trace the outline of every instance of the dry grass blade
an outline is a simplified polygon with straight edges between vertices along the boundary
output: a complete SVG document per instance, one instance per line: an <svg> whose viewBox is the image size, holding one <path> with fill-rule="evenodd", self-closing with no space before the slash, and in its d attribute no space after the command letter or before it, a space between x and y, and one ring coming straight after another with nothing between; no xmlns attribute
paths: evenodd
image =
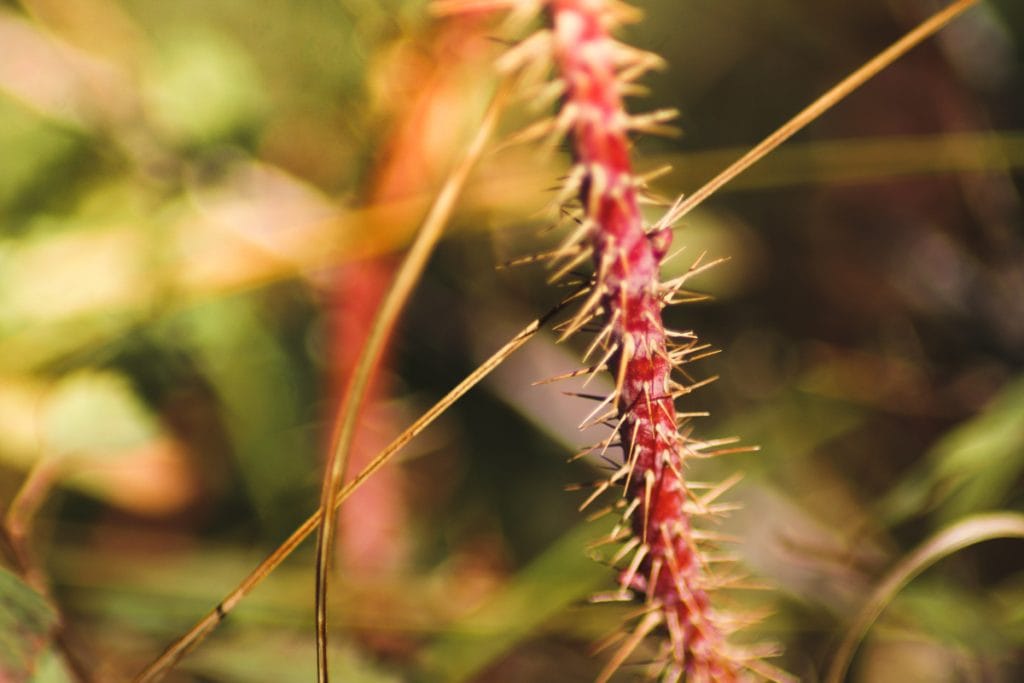
<svg viewBox="0 0 1024 683"><path fill-rule="evenodd" d="M36 462L12 499L0 527L0 536L6 543L13 563L26 583L41 594L51 597L45 573L33 555L29 541L33 522L36 514L59 477L59 466L55 460L43 457Z"/></svg>
<svg viewBox="0 0 1024 683"><path fill-rule="evenodd" d="M428 259L444 228L471 170L479 159L494 128L504 99L504 87L495 95L478 130L461 161L452 171L434 202L378 311L349 383L339 412L321 493L320 509L334 510L345 473L358 415L371 377L400 312L420 277ZM327 621L326 606L329 571L329 559L334 530L334 515L321 515L316 556L316 633L318 682L328 682Z"/></svg>
<svg viewBox="0 0 1024 683"><path fill-rule="evenodd" d="M792 118L687 198L675 205L661 220L661 225L671 225L684 216L726 184L758 161L917 45L937 32L957 16L978 3L978 0L957 0L920 24L844 79Z"/></svg>
<svg viewBox="0 0 1024 683"><path fill-rule="evenodd" d="M845 676L855 650L871 626L894 596L915 577L938 561L966 547L988 540L1000 538L1024 538L1024 514L1014 513L992 513L973 516L952 525L937 533L902 560L888 573L868 599L850 626L835 656L826 679L827 683L841 683Z"/></svg>
<svg viewBox="0 0 1024 683"><path fill-rule="evenodd" d="M321 507L299 527L270 555L262 562L219 603L139 674L134 678L134 683L154 683L160 680L190 651L200 644L250 592L280 565L319 525L322 517ZM543 316L531 322L407 428L383 450L340 491L335 502L335 510L368 479L414 438L430 425L453 404L528 341L554 316L575 298L575 294L564 301Z"/></svg>
<svg viewBox="0 0 1024 683"><path fill-rule="evenodd" d="M59 477L60 466L57 461L43 456L35 464L13 497L0 527L0 550L5 550L9 556L13 567L24 581L41 595L45 596L59 616L53 637L57 652L64 663L71 679L76 683L89 683L93 680L88 669L75 653L65 626L65 619L49 585L43 568L31 548L31 530L36 515Z"/></svg>

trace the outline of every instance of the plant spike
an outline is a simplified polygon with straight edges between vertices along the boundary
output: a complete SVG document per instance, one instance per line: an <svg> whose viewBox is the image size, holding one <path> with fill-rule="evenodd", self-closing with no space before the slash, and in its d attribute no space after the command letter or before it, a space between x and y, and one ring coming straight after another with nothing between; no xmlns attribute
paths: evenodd
<svg viewBox="0 0 1024 683"><path fill-rule="evenodd" d="M638 19L638 11L617 0L551 0L529 3L512 0L438 3L439 12L506 8L522 17L530 10L545 9L550 26L513 46L497 64L505 73L518 74L532 92L563 99L558 113L524 129L512 141L540 140L549 151L564 138L569 138L575 159L554 204L576 224L568 238L546 258L552 263L551 281L561 280L588 258L595 264L590 292L574 316L560 327L560 341L598 325L583 359L601 358L596 364L567 376L610 370L616 384L608 396L581 395L599 402L580 426L609 425L613 434L582 454L597 452L608 460L611 474L580 503L583 511L610 488L621 492L613 505L594 514L599 516L619 508L623 521L607 539L622 544L610 564L627 563L620 571L618 600L634 595L647 606L638 625L627 635L598 678L606 681L650 634L659 630L667 635L653 670L664 680L739 681L750 654L731 647L708 598L708 590L722 583L705 575L715 558L701 556L706 536L696 537L689 514L717 515L731 507L713 503L737 478L694 495L684 478L685 455L703 456L723 442L698 442L678 430L693 414L677 415L674 400L713 380L694 381L681 372L681 382L671 376L680 366L710 353L707 346L698 344L692 332L678 333L664 329L661 308L690 294L681 288L691 277L714 265L700 255L687 273L669 282L660 281L660 266L670 249L672 234L669 220L646 228L639 212L649 178L633 173L630 133L672 133L667 124L677 113L668 109L637 115L626 112L621 99L638 91L635 81L648 71L663 66L662 58L616 41L611 34L620 24ZM547 61L553 61L555 74L546 85L536 77ZM613 442L623 454L618 461L604 454ZM575 195L579 209L566 205Z"/></svg>
<svg viewBox="0 0 1024 683"><path fill-rule="evenodd" d="M574 317L561 326L560 342L600 321L584 362L599 348L605 352L600 362L585 372L607 368L615 377L615 388L584 423L609 425L613 435L579 455L599 449L613 472L582 507L622 480L624 496L590 518L620 510L622 522L597 544L623 543L614 561L631 560L620 574L618 599L634 596L643 602L639 623L627 634L597 679L607 682L649 635L660 629L666 634L647 670L650 677L694 683L727 683L754 678L783 682L794 679L762 660L778 654L771 646L733 646L725 637L761 616L716 613L708 595L721 586L743 587L744 577L734 574L711 576L709 565L734 563L730 555L711 555L703 550L715 536L694 529L691 518L724 515L738 506L714 502L740 479L738 475L716 485L689 484L684 478L686 457L708 458L758 449L733 446L735 439L691 440L686 420L696 414L677 415L674 400L716 379L692 380L680 366L715 353L690 333L665 329L660 311L666 305L705 299L682 288L690 278L720 262L704 263L702 253L683 276L661 283L660 268L670 251L673 224L711 194L978 0L954 0L830 90L688 198L676 200L660 220L645 228L639 206L647 198L646 179L633 171L629 133L672 134L673 109L634 115L627 113L621 100L640 91L634 80L663 64L659 56L616 42L611 33L620 25L638 19L639 11L619 0L440 0L433 5L439 13L508 9L511 23L519 24L544 9L551 25L510 49L498 68L518 75L524 90L532 92L534 108L561 95L563 108L554 116L528 128L511 142L540 138L549 152L565 137L570 138L574 162L555 201L562 219L577 223L574 232L549 258L557 269L556 282L574 270L581 256L592 255L595 274L575 296L586 299ZM548 59L554 63L556 75L546 84L539 81ZM603 454L614 441L624 455L618 463ZM576 194L580 209L565 205ZM673 370L685 379L683 385L671 378ZM595 415L609 403L611 411Z"/></svg>
<svg viewBox="0 0 1024 683"><path fill-rule="evenodd" d="M614 562L632 556L619 578L621 593L633 592L655 607L614 654L598 680L607 680L648 634L657 630L668 637L651 672L665 680L716 681L724 683L740 680L746 667L740 652L726 641L724 628L709 599L708 589L716 583L705 574L712 558L703 556L694 537L690 511L711 512L711 502L729 486L716 487L700 499L692 499L684 478L684 455L695 449L678 430L674 396L691 391L706 382L677 383L671 377L675 364L660 310L688 278L710 266L699 258L686 275L664 284L660 279L660 265L669 250L672 234L666 224L647 230L639 209L640 182L632 169L630 132L671 133L664 124L675 116L671 109L637 116L628 114L623 105L623 85L661 64L658 58L615 42L610 33L627 17L620 4L594 0L552 0L548 9L553 31L553 56L559 79L566 84L563 117L571 119L570 137L576 164L586 170L578 195L590 228L585 236L594 252L595 286L610 329L605 345L614 350L607 362L617 383L608 401L614 401L624 455L625 497L633 502L629 520L632 536L614 557ZM623 478L619 470L607 480L610 487Z"/></svg>

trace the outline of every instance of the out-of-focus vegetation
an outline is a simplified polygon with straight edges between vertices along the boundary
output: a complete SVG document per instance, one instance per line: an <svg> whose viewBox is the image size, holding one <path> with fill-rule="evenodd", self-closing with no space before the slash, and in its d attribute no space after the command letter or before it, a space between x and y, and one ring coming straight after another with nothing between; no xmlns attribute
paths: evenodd
<svg viewBox="0 0 1024 683"><path fill-rule="evenodd" d="M395 260L491 97L500 29L484 20L438 22L420 1L24 0L0 2L0 488L8 540L0 582L0 680L71 681L66 651L98 682L129 679L213 605L315 508L322 462L339 391ZM744 507L722 523L749 572L775 589L726 598L767 617L750 636L783 644L782 666L806 681L818 680L851 616L887 569L945 525L981 511L1024 510L1024 216L1024 4L984 2L866 86L684 220L674 239L687 251L666 268L684 269L699 252L731 259L696 283L715 300L668 311L670 321L725 350L692 370L720 380L684 399L683 410L712 412L695 424L702 437L739 435L762 451L694 466L695 479L746 475L730 497ZM545 332L451 410L345 508L331 608L335 675L340 681L586 681L601 668L589 646L621 623L623 610L585 604L585 597L612 587L615 573L585 556L601 525L586 527L565 484L594 479L593 462L563 463L572 451L602 437L574 431L591 406L537 380L575 368L580 351ZM637 108L679 107L683 135L637 142L641 171L672 163L655 188L666 197L691 190L936 7L930 0L795 3L787 0L652 0L625 39L668 60ZM542 211L568 159L514 146L493 149L473 176L445 240L404 316L362 422L357 467L525 323L559 299L540 266L496 271L495 265L550 245ZM1024 677L1024 544L995 539L944 559L895 596L861 649L851 674L854 681L1016 681ZM302 681L313 677L312 552L304 545L168 678L177 681ZM504 118L508 134L532 120L528 103L516 103ZM65 624L60 647L49 639L59 610Z"/></svg>

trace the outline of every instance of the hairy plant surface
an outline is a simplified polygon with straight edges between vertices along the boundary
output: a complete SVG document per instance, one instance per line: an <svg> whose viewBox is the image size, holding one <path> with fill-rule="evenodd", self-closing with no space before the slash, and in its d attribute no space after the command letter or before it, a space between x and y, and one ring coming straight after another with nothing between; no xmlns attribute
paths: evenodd
<svg viewBox="0 0 1024 683"><path fill-rule="evenodd" d="M684 374L677 381L671 374L702 349L692 333L673 333L664 326L661 309L676 296L683 282L661 283L659 267L671 244L670 226L645 227L638 202L641 182L632 170L629 132L656 130L665 112L636 116L627 114L621 94L659 58L618 43L610 34L629 11L616 3L558 0L550 5L551 41L560 85L564 86L564 104L553 125L570 130L576 164L570 176L582 203L579 238L562 248L568 252L593 252L595 271L590 297L566 330L568 334L596 318L601 328L594 346L614 376L615 390L598 406L613 405L611 412L594 419L612 423L623 460L607 484L621 486L631 532L618 555L627 561L620 578L622 588L642 596L651 609L634 632L641 637L661 623L670 635L660 656L670 681L686 675L692 681L735 681L744 659L726 644L721 619L709 600L708 560L693 529L693 514L707 514L718 491L700 496L689 489L685 476L686 460L709 447L680 433L674 399L694 388ZM638 640L631 636L612 662L619 664Z"/></svg>

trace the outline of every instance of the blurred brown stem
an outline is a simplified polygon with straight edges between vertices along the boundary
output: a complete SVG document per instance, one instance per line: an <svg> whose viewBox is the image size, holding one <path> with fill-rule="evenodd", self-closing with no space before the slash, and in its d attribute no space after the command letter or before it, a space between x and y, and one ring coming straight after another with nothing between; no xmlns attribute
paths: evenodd
<svg viewBox="0 0 1024 683"><path fill-rule="evenodd" d="M50 598L50 593L44 573L38 563L28 541L31 533L32 521L56 480L59 468L55 461L44 457L36 461L12 500L4 519L3 529L12 560L26 583L38 592Z"/></svg>
<svg viewBox="0 0 1024 683"><path fill-rule="evenodd" d="M34 518L58 478L61 468L60 463L52 458L40 457L34 464L12 500L3 520L2 533L4 544L14 567L20 576L28 585L46 598L57 614L57 624L53 635L54 643L67 671L76 683L91 683L90 673L73 653L63 615L50 589L46 576L31 547L30 540Z"/></svg>

